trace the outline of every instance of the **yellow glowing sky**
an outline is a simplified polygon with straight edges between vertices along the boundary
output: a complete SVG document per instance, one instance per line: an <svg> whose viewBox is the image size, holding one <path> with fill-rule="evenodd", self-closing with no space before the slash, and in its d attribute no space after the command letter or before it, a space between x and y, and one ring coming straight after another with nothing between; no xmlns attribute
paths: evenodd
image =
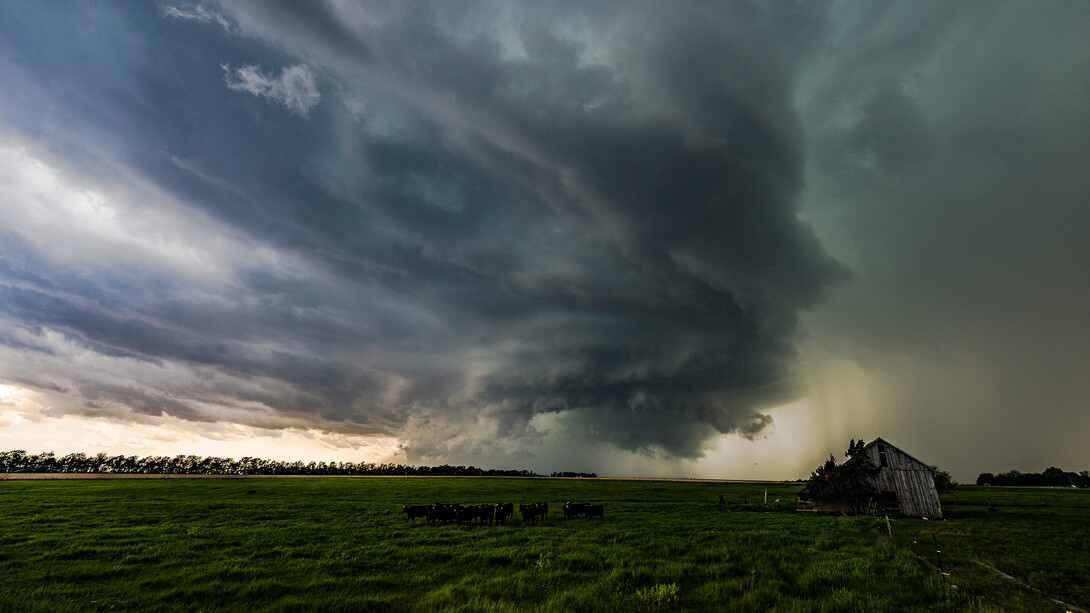
<svg viewBox="0 0 1090 613"><path fill-rule="evenodd" d="M8 385L0 385L0 449L24 449L31 453L53 451L59 455L78 452L93 454L152 456L192 455L239 458L247 456L289 461L397 462L397 439L389 437L370 437L323 433L318 431L292 428L277 430L259 428L230 423L194 423L163 415L153 424L68 415L51 416L40 395L30 390Z"/></svg>

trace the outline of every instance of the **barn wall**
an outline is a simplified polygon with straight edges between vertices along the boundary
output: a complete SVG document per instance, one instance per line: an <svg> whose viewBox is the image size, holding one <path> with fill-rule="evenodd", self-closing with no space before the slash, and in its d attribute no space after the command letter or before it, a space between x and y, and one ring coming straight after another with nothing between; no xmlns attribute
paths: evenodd
<svg viewBox="0 0 1090 613"><path fill-rule="evenodd" d="M866 447L865 451L873 464L881 468L875 484L880 491L891 491L896 494L903 514L918 517L942 518L942 511L931 468L883 440L879 439ZM886 450L886 467L881 466L880 445L884 445Z"/></svg>

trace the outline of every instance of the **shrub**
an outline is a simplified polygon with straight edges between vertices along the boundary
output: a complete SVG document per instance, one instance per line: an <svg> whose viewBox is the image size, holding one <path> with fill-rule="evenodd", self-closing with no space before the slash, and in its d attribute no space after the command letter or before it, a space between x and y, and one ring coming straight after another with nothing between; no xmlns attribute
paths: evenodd
<svg viewBox="0 0 1090 613"><path fill-rule="evenodd" d="M635 594L636 598L644 608L659 608L667 606L677 602L679 589L676 582L668 585L664 584L657 584L651 587L640 589Z"/></svg>
<svg viewBox="0 0 1090 613"><path fill-rule="evenodd" d="M839 466L832 454L824 464L813 471L805 486L814 500L823 501L844 501L849 503L856 514L866 512L877 492L873 485L873 481L880 469L872 464L867 457L864 450L865 445L861 439L857 443L853 438L845 455L849 458Z"/></svg>

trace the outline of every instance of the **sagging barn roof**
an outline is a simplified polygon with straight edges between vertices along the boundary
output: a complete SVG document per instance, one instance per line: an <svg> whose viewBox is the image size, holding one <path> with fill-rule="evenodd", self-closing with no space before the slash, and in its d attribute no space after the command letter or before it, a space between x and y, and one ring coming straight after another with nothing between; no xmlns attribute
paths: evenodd
<svg viewBox="0 0 1090 613"><path fill-rule="evenodd" d="M881 469L875 480L875 486L881 493L894 495L900 511L903 515L914 517L942 518L942 510L931 467L881 438L877 438L863 448L870 462Z"/></svg>

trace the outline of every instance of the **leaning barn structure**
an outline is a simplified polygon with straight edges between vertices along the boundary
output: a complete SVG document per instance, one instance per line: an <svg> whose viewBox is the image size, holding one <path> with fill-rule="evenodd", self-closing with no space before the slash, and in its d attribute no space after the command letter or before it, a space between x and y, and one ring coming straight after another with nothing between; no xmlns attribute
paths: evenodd
<svg viewBox="0 0 1090 613"><path fill-rule="evenodd" d="M865 452L871 463L880 468L874 484L881 497L879 502L882 507L897 509L904 515L913 517L942 518L942 510L931 467L882 439L878 438L865 446Z"/></svg>
<svg viewBox="0 0 1090 613"><path fill-rule="evenodd" d="M878 499L871 501L869 511L885 510L900 511L904 516L941 519L943 517L937 490L934 483L932 468L880 438L864 446L865 454L871 464L879 468L872 485L878 492ZM845 500L812 500L807 487L798 493L797 511L806 512L850 514L860 510Z"/></svg>

